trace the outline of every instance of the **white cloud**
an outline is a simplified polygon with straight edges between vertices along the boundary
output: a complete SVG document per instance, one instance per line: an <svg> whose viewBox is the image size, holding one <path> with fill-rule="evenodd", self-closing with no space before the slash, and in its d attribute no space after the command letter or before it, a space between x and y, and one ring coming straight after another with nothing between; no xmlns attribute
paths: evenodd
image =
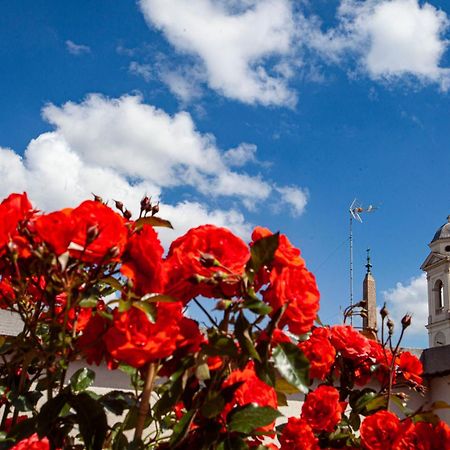
<svg viewBox="0 0 450 450"><path fill-rule="evenodd" d="M296 186L287 186L283 187L277 187L276 189L281 195L281 202L286 205L290 206L290 208L292 215L297 216L301 215L304 211L306 207L308 200L309 194L306 189L302 189Z"/></svg>
<svg viewBox="0 0 450 450"><path fill-rule="evenodd" d="M249 162L256 162L256 156L257 146L253 144L245 143L241 143L238 147L227 150L224 154L224 158L227 163L231 166L241 167L245 165Z"/></svg>
<svg viewBox="0 0 450 450"><path fill-rule="evenodd" d="M265 105L284 105L293 106L296 102L296 94L288 88L289 75L287 71L276 73L271 65L274 60L278 63L287 59L293 50L293 40L295 32L294 19L290 0L248 0L244 2L232 2L207 0L140 0L140 6L148 23L161 30L169 41L178 51L198 58L204 69L205 74L209 87L227 97L251 104L259 103Z"/></svg>
<svg viewBox="0 0 450 450"><path fill-rule="evenodd" d="M151 80L152 78L152 69L150 65L148 64L143 64L139 63L136 61L131 61L128 68L129 72L134 75L142 77L147 82Z"/></svg>
<svg viewBox="0 0 450 450"><path fill-rule="evenodd" d="M194 200L174 204L162 202L161 210L163 215L172 218L177 231L183 231L189 226L209 222L229 226L241 235L250 230L242 213L235 208L216 210L206 206L211 197L222 197L237 200L250 207L276 194L275 186L260 176L232 171L224 156L224 152L217 147L214 137L197 131L190 115L184 111L172 116L143 102L139 96L126 96L116 99L108 99L99 95L91 95L81 103L67 103L60 107L48 104L43 111L43 115L54 127L54 131L43 133L29 143L22 157L10 149L0 148L0 196L4 197L12 191L27 191L38 207L47 210L75 205L95 193L106 199L119 199L131 208L138 205L143 194L152 195L154 199L164 199L171 187L190 188Z"/></svg>
<svg viewBox="0 0 450 450"><path fill-rule="evenodd" d="M383 295L391 315L395 322L397 333L401 327L401 319L407 313L412 314L412 325L406 330L407 336L420 336L427 337L427 332L425 326L428 320L428 299L426 274L421 275L413 278L407 283L398 282L395 287L383 292Z"/></svg>
<svg viewBox="0 0 450 450"><path fill-rule="evenodd" d="M403 77L413 76L424 82L437 82L446 90L449 78L449 69L441 67L441 61L449 43L443 36L449 25L449 20L444 12L427 3L420 4L417 0L368 0L363 2L356 0L342 0L337 14L338 26L324 33L320 32L317 23L309 22L309 45L334 63L345 61L345 57L356 58L361 67L372 79L392 81Z"/></svg>
<svg viewBox="0 0 450 450"><path fill-rule="evenodd" d="M77 44L74 42L70 40L66 40L65 42L67 50L72 54L75 55L80 55L90 53L91 51L90 47L86 45L81 44Z"/></svg>

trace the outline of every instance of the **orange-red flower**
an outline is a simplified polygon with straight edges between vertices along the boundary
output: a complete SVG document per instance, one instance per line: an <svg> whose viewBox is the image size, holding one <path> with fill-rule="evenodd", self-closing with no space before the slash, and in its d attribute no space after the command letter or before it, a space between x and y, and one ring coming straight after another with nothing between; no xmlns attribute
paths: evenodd
<svg viewBox="0 0 450 450"><path fill-rule="evenodd" d="M33 213L32 205L29 201L26 193L21 194L11 194L0 203L0 255L4 253L6 245L12 240L17 246L21 257L29 256L29 250L24 245L24 241L17 229L19 222L23 221L31 217Z"/></svg>
<svg viewBox="0 0 450 450"><path fill-rule="evenodd" d="M314 276L303 266L297 266L293 267L287 266L279 270L272 270L270 277L270 285L263 295L264 300L273 308L273 315L282 307L286 304L286 309L280 320L279 324L280 328L287 326L292 333L300 335L310 331L316 318L319 307L319 292L317 288Z"/></svg>
<svg viewBox="0 0 450 450"><path fill-rule="evenodd" d="M71 216L74 222L74 233L71 240L70 251L71 255L87 262L96 263L107 262L111 260L116 260L123 252L127 241L128 231L123 218L101 202L88 200L82 203L72 211Z"/></svg>
<svg viewBox="0 0 450 450"><path fill-rule="evenodd" d="M258 378L251 362L242 370L234 370L223 383L223 388L225 388L240 382L242 383L238 389L234 392L233 400L227 404L223 410L223 414L224 418L235 406L243 406L253 403L259 406L269 406L276 409L278 405L276 392L274 388L268 385ZM273 429L274 423L261 428L261 431L269 431Z"/></svg>
<svg viewBox="0 0 450 450"><path fill-rule="evenodd" d="M318 440L315 436L312 429L307 422L303 419L292 417L290 417L279 438L279 440L281 445L280 450L319 450Z"/></svg>
<svg viewBox="0 0 450 450"><path fill-rule="evenodd" d="M334 387L325 385L321 385L315 390L308 394L302 408L301 418L307 422L314 431L323 431L332 432L341 419L343 410L343 406L339 400L339 391Z"/></svg>
<svg viewBox="0 0 450 450"><path fill-rule="evenodd" d="M363 448L369 450L389 450L393 449L393 445L398 436L400 426L400 422L397 416L391 412L383 410L365 418L361 426L360 430L362 445Z"/></svg>
<svg viewBox="0 0 450 450"><path fill-rule="evenodd" d="M331 342L338 352L340 352L344 358L357 359L368 357L371 351L371 347L367 339L352 327L343 325L336 325L331 327Z"/></svg>
<svg viewBox="0 0 450 450"><path fill-rule="evenodd" d="M133 281L134 289L141 295L148 293L161 293L165 283L165 272L163 271L162 258L164 250L161 245L156 232L150 225L145 225L142 229L131 236L128 242L123 258L123 263L121 267L121 272L126 276Z"/></svg>
<svg viewBox="0 0 450 450"><path fill-rule="evenodd" d="M114 309L114 319L113 324L104 337L107 349L111 356L119 362L124 362L134 367L141 367L147 363L170 356L176 348L180 332L180 323L182 318L181 303L157 303L157 315L155 323L151 322L143 311L135 307L131 307L128 311L122 312Z"/></svg>
<svg viewBox="0 0 450 450"><path fill-rule="evenodd" d="M336 353L335 349L330 342L330 329L321 327L323 328L315 328L312 333L309 339L300 343L299 348L303 351L310 362L309 376L312 379L316 378L320 380L324 380L335 361Z"/></svg>
<svg viewBox="0 0 450 450"><path fill-rule="evenodd" d="M401 424L398 437L393 445L393 450L407 450L411 449L422 450L433 450L450 449L450 428L444 422L440 421L437 425L433 425L432 423L422 422L413 423L409 418Z"/></svg>
<svg viewBox="0 0 450 450"><path fill-rule="evenodd" d="M44 242L58 255L66 252L73 237L75 224L71 215L72 209L65 209L63 210L54 212L37 217L34 223L34 228L39 238Z"/></svg>
<svg viewBox="0 0 450 450"><path fill-rule="evenodd" d="M422 380L423 366L419 359L414 355L409 352L402 352L398 358L396 358L396 362L398 366L398 369L403 376L405 380L407 380L417 384L421 384Z"/></svg>
<svg viewBox="0 0 450 450"><path fill-rule="evenodd" d="M50 445L48 439L45 437L40 439L36 432L29 437L22 440L12 447L10 450L50 450Z"/></svg>
<svg viewBox="0 0 450 450"><path fill-rule="evenodd" d="M245 265L249 258L249 250L247 246L242 240L226 229L212 225L204 225L190 230L184 235L175 240L170 247L165 264L168 275L167 293L182 301L186 302L198 294L208 297L213 297L217 294L223 293L230 297L237 294L238 281L236 277L244 273ZM215 280L207 282L195 281L196 276L210 278L215 275Z"/></svg>

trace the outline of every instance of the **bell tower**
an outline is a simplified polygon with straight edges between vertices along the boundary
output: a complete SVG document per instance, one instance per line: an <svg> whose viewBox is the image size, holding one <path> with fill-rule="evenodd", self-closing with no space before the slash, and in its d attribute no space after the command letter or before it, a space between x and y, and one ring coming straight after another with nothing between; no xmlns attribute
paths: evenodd
<svg viewBox="0 0 450 450"><path fill-rule="evenodd" d="M427 274L428 296L428 309L429 313L427 326L429 337L429 347L436 347L450 344L450 216L447 216L447 222L437 230L429 246L432 250L420 268Z"/></svg>

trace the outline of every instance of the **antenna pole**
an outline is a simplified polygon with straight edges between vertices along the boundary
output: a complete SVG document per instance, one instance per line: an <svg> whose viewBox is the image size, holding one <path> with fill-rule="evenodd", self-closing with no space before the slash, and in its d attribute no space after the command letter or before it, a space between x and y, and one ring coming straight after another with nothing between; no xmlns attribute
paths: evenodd
<svg viewBox="0 0 450 450"><path fill-rule="evenodd" d="M352 231L353 217L351 213L350 215L349 237L350 257L349 269L350 275L350 307L354 306L353 305L353 236ZM352 326L352 316L350 316L350 323Z"/></svg>

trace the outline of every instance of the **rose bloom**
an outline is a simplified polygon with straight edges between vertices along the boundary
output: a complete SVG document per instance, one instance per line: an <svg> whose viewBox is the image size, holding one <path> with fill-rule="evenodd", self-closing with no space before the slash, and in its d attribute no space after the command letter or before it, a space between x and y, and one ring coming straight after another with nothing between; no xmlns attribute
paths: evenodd
<svg viewBox="0 0 450 450"><path fill-rule="evenodd" d="M147 363L170 356L176 349L180 333L180 324L182 320L181 303L157 303L157 315L155 323L151 323L144 311L132 306L128 311L122 312L115 310L113 324L104 336L104 340L108 351L115 360L125 363L137 368L141 367Z"/></svg>
<svg viewBox="0 0 450 450"><path fill-rule="evenodd" d="M75 229L75 223L71 214L73 209L65 209L63 210L54 212L44 215L38 216L35 220L33 226L40 240L46 243L56 255L60 255L68 250L69 245L72 240Z"/></svg>
<svg viewBox="0 0 450 450"><path fill-rule="evenodd" d="M450 428L442 421L435 426L433 424L424 422L419 422L415 424L410 420L408 419L401 424L399 435L393 446L393 450L407 450L411 449L420 450L439 450L450 449Z"/></svg>
<svg viewBox="0 0 450 450"><path fill-rule="evenodd" d="M398 358L396 358L396 362L399 370L403 376L405 380L410 381L417 384L421 384L422 380L421 376L423 372L423 368L422 364L418 358L414 355L409 352L402 352Z"/></svg>
<svg viewBox="0 0 450 450"><path fill-rule="evenodd" d="M79 258L83 261L94 263L107 262L112 259L117 260L124 251L128 236L128 230L125 224L125 219L101 202L88 200L82 203L72 211L71 216L74 221L74 231L69 248L71 256Z"/></svg>
<svg viewBox="0 0 450 450"><path fill-rule="evenodd" d="M316 285L314 276L304 267L284 267L281 271L273 270L270 276L270 286L263 293L263 298L273 309L272 315L276 313L283 305L287 305L286 309L280 320L279 325L282 328L287 325L290 331L295 334L300 335L308 332L312 327L316 318L319 307L319 299L320 295Z"/></svg>
<svg viewBox="0 0 450 450"><path fill-rule="evenodd" d="M328 374L335 361L336 353L335 349L330 342L330 329L321 327L323 328L315 328L312 333L309 339L300 343L298 347L304 352L310 363L309 375L311 379L315 379L324 380Z"/></svg>
<svg viewBox="0 0 450 450"><path fill-rule="evenodd" d="M279 234L279 244L277 249L275 252L273 262L273 266L305 266L304 260L300 256L300 250L296 248L292 245L288 239L284 234ZM254 243L260 239L264 237L270 236L274 234L268 229L263 227L257 226L254 230L252 234L252 242Z"/></svg>
<svg viewBox="0 0 450 450"><path fill-rule="evenodd" d="M122 274L131 279L134 285L134 289L138 294L143 295L147 293L162 293L165 282L165 274L163 270L162 258L164 251L161 245L157 234L153 228L147 224L142 229L131 236L122 259L123 263L121 267Z"/></svg>
<svg viewBox="0 0 450 450"><path fill-rule="evenodd" d="M45 437L40 440L36 432L28 438L22 440L12 447L10 450L50 450L50 445L48 439Z"/></svg>
<svg viewBox="0 0 450 450"><path fill-rule="evenodd" d="M312 429L307 422L303 419L292 417L290 417L279 438L279 441L281 445L280 450L319 450L318 440L315 436Z"/></svg>
<svg viewBox="0 0 450 450"><path fill-rule="evenodd" d="M301 418L305 420L311 427L315 431L323 431L332 432L340 421L342 416L343 407L339 400L339 393L337 389L331 386L322 385L308 394L302 408Z"/></svg>
<svg viewBox="0 0 450 450"><path fill-rule="evenodd" d="M30 255L30 253L25 244L24 238L20 236L17 229L19 222L29 219L33 214L32 206L28 199L26 192L22 194L11 194L0 203L0 255L5 252L5 246L12 240L17 245L20 257L26 257Z"/></svg>
<svg viewBox="0 0 450 450"><path fill-rule="evenodd" d="M175 240L170 247L165 263L165 267L168 274L168 283L166 289L166 293L173 296L177 299L186 302L198 295L209 297L215 297L222 293L229 297L239 294L237 276L244 274L245 266L250 256L248 246L238 237L226 229L212 225L204 225L190 230L184 235ZM196 276L209 278L219 272L223 274L226 278L214 285L210 283L193 281ZM201 262L202 255L206 256L211 261L205 264ZM216 260L224 267L219 267L212 262Z"/></svg>
<svg viewBox="0 0 450 450"><path fill-rule="evenodd" d="M221 387L225 388L237 383L242 382L241 386L235 391L232 401L226 405L222 413L224 417L236 406L242 406L255 403L259 406L269 406L277 410L278 405L276 390L259 379L254 370L252 362L250 363L242 370L234 370L223 383ZM275 422L273 423L261 428L260 431L269 431L273 429Z"/></svg>
<svg viewBox="0 0 450 450"><path fill-rule="evenodd" d="M400 426L400 422L397 416L391 412L382 410L370 416L366 417L362 423L360 430L362 445L363 448L369 450L392 450L394 442L398 436Z"/></svg>
<svg viewBox="0 0 450 450"><path fill-rule="evenodd" d="M357 359L368 357L371 351L371 347L368 339L366 338L353 328L351 326L339 325L331 326L331 343L335 348L344 358Z"/></svg>

